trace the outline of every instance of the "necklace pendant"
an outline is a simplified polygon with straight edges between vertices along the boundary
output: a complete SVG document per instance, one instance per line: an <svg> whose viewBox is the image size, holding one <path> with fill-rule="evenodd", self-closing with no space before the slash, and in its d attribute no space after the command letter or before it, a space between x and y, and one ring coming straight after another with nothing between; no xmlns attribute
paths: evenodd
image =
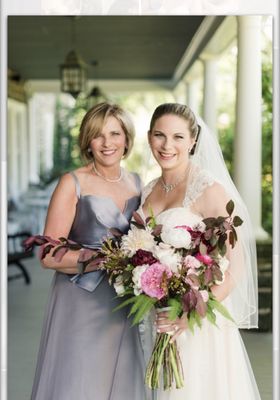
<svg viewBox="0 0 280 400"><path fill-rule="evenodd" d="M164 190L167 195L170 191L174 190L173 189L173 185L171 184L164 184L163 187Z"/></svg>

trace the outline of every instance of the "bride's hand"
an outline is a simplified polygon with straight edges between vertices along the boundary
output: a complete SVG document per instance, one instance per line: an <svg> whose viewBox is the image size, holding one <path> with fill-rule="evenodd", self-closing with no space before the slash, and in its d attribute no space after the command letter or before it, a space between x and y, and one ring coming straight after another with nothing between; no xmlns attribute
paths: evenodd
<svg viewBox="0 0 280 400"><path fill-rule="evenodd" d="M174 320L170 320L168 317L168 312L166 311L160 311L162 312L157 312L155 322L157 330L157 332L164 333L170 333L172 334L172 338L169 343L173 343L179 335L183 333L187 328L188 327L187 322L186 316L185 314L180 318L178 318Z"/></svg>

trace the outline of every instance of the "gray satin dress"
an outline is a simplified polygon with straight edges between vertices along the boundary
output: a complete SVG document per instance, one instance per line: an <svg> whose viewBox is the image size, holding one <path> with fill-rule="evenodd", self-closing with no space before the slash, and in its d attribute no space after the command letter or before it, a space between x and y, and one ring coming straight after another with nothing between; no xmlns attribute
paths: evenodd
<svg viewBox="0 0 280 400"><path fill-rule="evenodd" d="M144 384L145 362L138 327L131 327L131 320L127 318L128 309L123 309L115 312L111 311L122 301L116 298L116 293L113 287L109 285L104 272L96 271L79 278L55 272L45 316L31 400L145 400L151 398ZM102 238L108 234L108 228L116 227L124 232L128 230L132 212L138 208L140 200L140 196L135 196L127 200L123 213L110 198L90 195L80 195L80 187L76 176L72 173L76 186L78 199L75 217L69 238L73 240L95 248L99 247ZM139 186L139 179L135 176Z"/></svg>

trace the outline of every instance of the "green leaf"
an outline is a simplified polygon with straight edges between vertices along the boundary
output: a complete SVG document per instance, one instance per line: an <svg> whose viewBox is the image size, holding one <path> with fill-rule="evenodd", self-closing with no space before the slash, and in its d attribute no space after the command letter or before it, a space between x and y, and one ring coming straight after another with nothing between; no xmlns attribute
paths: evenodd
<svg viewBox="0 0 280 400"><path fill-rule="evenodd" d="M216 218L211 217L203 219L203 221L202 221L206 226L208 228L213 228L215 226L216 222Z"/></svg>
<svg viewBox="0 0 280 400"><path fill-rule="evenodd" d="M196 320L194 315L194 311L191 311L188 316L188 327L193 334L194 334L194 327L196 323Z"/></svg>
<svg viewBox="0 0 280 400"><path fill-rule="evenodd" d="M144 226L145 224L144 220L142 218L138 212L134 211L133 213L133 217L135 220L137 224Z"/></svg>
<svg viewBox="0 0 280 400"><path fill-rule="evenodd" d="M210 323L211 323L217 327L218 327L216 323L216 316L214 312L213 311L209 305L207 308L206 315L206 316ZM209 301L208 302L209 304Z"/></svg>
<svg viewBox="0 0 280 400"><path fill-rule="evenodd" d="M153 230L157 225L156 221L153 210L150 204L148 207L148 210L150 215L146 220L146 222Z"/></svg>
<svg viewBox="0 0 280 400"><path fill-rule="evenodd" d="M232 248L233 248L235 244L235 240L233 232L231 231L229 234L229 242Z"/></svg>
<svg viewBox="0 0 280 400"><path fill-rule="evenodd" d="M200 329L202 326L202 319L200 315L195 311L194 314L194 318L195 316L196 323L199 327Z"/></svg>
<svg viewBox="0 0 280 400"><path fill-rule="evenodd" d="M226 219L225 217L219 216L218 218L217 216L216 223L218 226L224 224L224 223Z"/></svg>
<svg viewBox="0 0 280 400"><path fill-rule="evenodd" d="M220 249L221 253L223 252L225 245L225 241L226 243L227 235L225 234L223 234L219 236L218 243L218 248Z"/></svg>
<svg viewBox="0 0 280 400"><path fill-rule="evenodd" d="M228 311L224 305L215 299L210 299L209 298L208 303L211 307L215 309L226 318L235 323L234 319L233 319Z"/></svg>
<svg viewBox="0 0 280 400"><path fill-rule="evenodd" d="M134 303L131 308L128 316L130 317L133 314L137 312L137 311L141 306L144 302L145 301L145 297L149 298L146 296L141 294L138 296L136 296Z"/></svg>
<svg viewBox="0 0 280 400"><path fill-rule="evenodd" d="M235 239L235 242L238 240L236 231L234 227L232 227L232 231Z"/></svg>
<svg viewBox="0 0 280 400"><path fill-rule="evenodd" d="M229 215L231 215L234 209L234 202L231 200L227 203L226 208L226 209Z"/></svg>
<svg viewBox="0 0 280 400"><path fill-rule="evenodd" d="M133 319L132 326L133 326L139 323L144 317L151 309L157 301L157 299L151 298L147 296L145 296L145 297L140 304L140 306L137 311Z"/></svg>
<svg viewBox="0 0 280 400"><path fill-rule="evenodd" d="M240 226L241 224L242 226L243 220L238 216L234 216L233 221L233 225L236 227Z"/></svg>
<svg viewBox="0 0 280 400"><path fill-rule="evenodd" d="M213 229L207 229L204 234L204 238L207 240L211 241L211 240L213 236Z"/></svg>
<svg viewBox="0 0 280 400"><path fill-rule="evenodd" d="M169 312L168 317L170 320L175 320L182 312L182 305L181 301L175 298L170 298L168 301L168 305L170 308Z"/></svg>
<svg viewBox="0 0 280 400"><path fill-rule="evenodd" d="M125 307L129 304L134 303L136 301L137 297L136 296L132 296L134 297L131 297L122 302L122 303L113 309L113 312Z"/></svg>
<svg viewBox="0 0 280 400"><path fill-rule="evenodd" d="M134 221L131 221L130 224L133 225L139 229L145 230L145 226L143 225L141 225Z"/></svg>

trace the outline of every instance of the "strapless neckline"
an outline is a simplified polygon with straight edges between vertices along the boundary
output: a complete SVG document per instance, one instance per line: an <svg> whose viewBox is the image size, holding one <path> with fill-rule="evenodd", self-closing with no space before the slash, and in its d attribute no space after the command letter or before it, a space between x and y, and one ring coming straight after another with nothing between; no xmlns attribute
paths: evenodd
<svg viewBox="0 0 280 400"><path fill-rule="evenodd" d="M178 215L178 211L181 215L179 219L175 224L180 225L180 223L183 224L183 220L187 225L188 219L190 217L198 223L199 221L203 220L203 216L197 213L195 213L188 207L180 206L176 206L178 207L172 207L164 210L154 216L157 223L161 224L165 224L168 220L173 220L173 216L175 216L176 215L176 211L177 211L177 217ZM146 220L147 217L144 214L142 206L140 206L137 212L141 215L142 219ZM183 214L181 214L182 210ZM175 217L175 221L177 218Z"/></svg>

